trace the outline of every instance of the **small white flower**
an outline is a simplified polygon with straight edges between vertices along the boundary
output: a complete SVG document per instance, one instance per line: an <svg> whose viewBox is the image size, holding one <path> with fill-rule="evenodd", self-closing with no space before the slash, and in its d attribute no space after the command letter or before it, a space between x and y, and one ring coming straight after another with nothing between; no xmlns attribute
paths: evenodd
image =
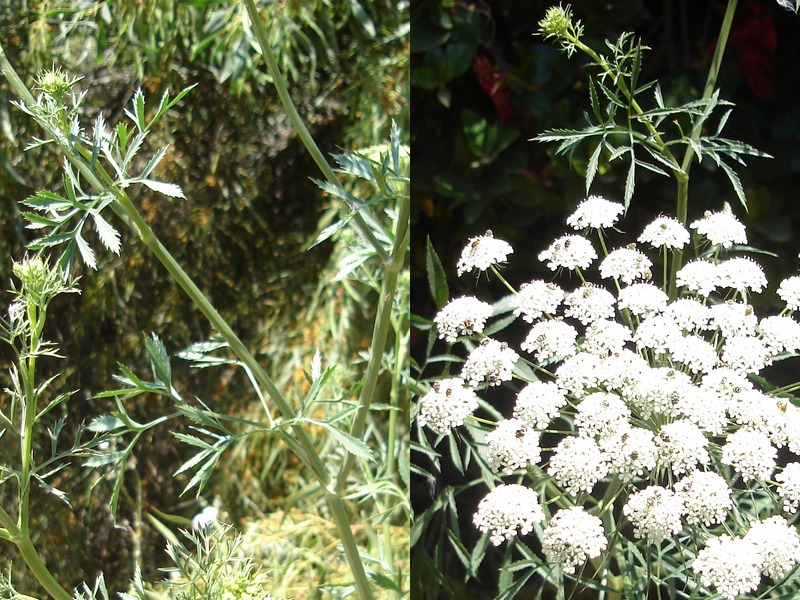
<svg viewBox="0 0 800 600"><path fill-rule="evenodd" d="M728 510L732 509L731 490L724 478L715 472L694 471L675 484L675 491L684 503L686 521L690 524L703 523L708 526L724 522Z"/></svg>
<svg viewBox="0 0 800 600"><path fill-rule="evenodd" d="M689 392L681 395L675 407L677 413L698 426L702 431L712 435L721 435L724 429L729 423L727 412L729 405L728 398L714 389L707 387L692 385Z"/></svg>
<svg viewBox="0 0 800 600"><path fill-rule="evenodd" d="M761 572L775 581L779 581L793 570L800 556L800 537L795 526L790 526L783 516L773 516L765 520L751 523L751 527L744 539L749 541L755 545L762 559Z"/></svg>
<svg viewBox="0 0 800 600"><path fill-rule="evenodd" d="M776 404L781 410L785 410L783 423L785 428L787 446L790 452L796 455L800 455L800 409L792 404L783 400L777 400Z"/></svg>
<svg viewBox="0 0 800 600"><path fill-rule="evenodd" d="M696 293L702 297L706 297L719 286L719 276L716 265L706 260L699 259L690 262L681 268L676 275L676 284L680 287L684 287L691 292Z"/></svg>
<svg viewBox="0 0 800 600"><path fill-rule="evenodd" d="M523 320L530 323L544 315L554 315L558 307L564 299L564 291L554 283L536 280L520 286L519 292L510 298L509 305L513 310L515 316L522 316Z"/></svg>
<svg viewBox="0 0 800 600"><path fill-rule="evenodd" d="M587 269L597 257L597 253L591 243L584 237L573 235L567 235L558 239L546 250L540 253L538 257L540 261L547 263L548 268L555 271L561 268L565 268L570 270L577 269Z"/></svg>
<svg viewBox="0 0 800 600"><path fill-rule="evenodd" d="M647 419L653 414L672 417L677 416L683 401L694 393L694 389L691 379L687 374L668 367L649 367L640 372L637 379L631 381L623 391L626 400L635 407L641 417Z"/></svg>
<svg viewBox="0 0 800 600"><path fill-rule="evenodd" d="M711 317L708 306L693 298L679 298L667 306L663 313L667 317L673 320L678 328L688 332L705 330L709 328L709 322Z"/></svg>
<svg viewBox="0 0 800 600"><path fill-rule="evenodd" d="M494 238L491 231L488 231L482 236L470 238L468 245L465 247L457 264L457 272L458 276L473 270L485 271L493 265L503 263L506 261L509 254L513 253L513 248L505 241Z"/></svg>
<svg viewBox="0 0 800 600"><path fill-rule="evenodd" d="M738 596L755 590L760 583L762 558L755 545L751 542L742 538L736 539L726 535L709 538L705 547L698 554L692 565L692 570L699 575L703 585L707 587L714 587L720 595L728 600L733 600Z"/></svg>
<svg viewBox="0 0 800 600"><path fill-rule="evenodd" d="M681 337L681 331L676 324L674 320L664 315L653 315L643 320L639 325L632 339L636 344L638 348L647 348L658 354L666 352L670 347L672 338L677 337Z"/></svg>
<svg viewBox="0 0 800 600"><path fill-rule="evenodd" d="M785 401L771 397L759 390L753 389L746 389L734 394L728 408L731 419L749 429L760 432L767 436L772 444L778 447L782 447L788 443L787 418L786 412L789 406Z"/></svg>
<svg viewBox="0 0 800 600"><path fill-rule="evenodd" d="M207 529L217 523L219 511L215 506L207 506L199 513L192 518L192 529L197 530Z"/></svg>
<svg viewBox="0 0 800 600"><path fill-rule="evenodd" d="M699 428L688 420L678 420L663 426L656 438L656 442L659 453L659 463L670 467L675 476L694 471L698 465L702 466L708 464L710 459L707 449L708 441Z"/></svg>
<svg viewBox="0 0 800 600"><path fill-rule="evenodd" d="M586 396L578 406L574 419L574 423L580 434L597 439L607 437L630 428L628 421L631 413L624 401L615 394L603 392L595 392Z"/></svg>
<svg viewBox="0 0 800 600"><path fill-rule="evenodd" d="M722 449L721 463L731 466L740 474L744 482L756 479L767 480L775 468L775 463L777 452L767 435L761 432L747 429L741 429L730 435Z"/></svg>
<svg viewBox="0 0 800 600"><path fill-rule="evenodd" d="M629 349L624 349L619 352L612 353L611 356L603 357L600 369L601 371L599 379L600 383L609 391L622 391L628 389L633 382L638 380L642 372L646 371L649 367L648 362L642 357Z"/></svg>
<svg viewBox="0 0 800 600"><path fill-rule="evenodd" d="M778 296L785 302L790 310L800 310L800 276L791 276L780 283L777 292Z"/></svg>
<svg viewBox="0 0 800 600"><path fill-rule="evenodd" d="M541 456L539 444L539 433L524 422L516 419L509 419L499 422L494 430L486 435L485 440L487 446L486 455L489 466L496 472L502 472L509 475L518 469L525 468L529 464L537 464Z"/></svg>
<svg viewBox="0 0 800 600"><path fill-rule="evenodd" d="M534 381L525 386L518 394L513 414L514 418L525 421L529 426L539 429L545 429L555 417L559 415L559 409L566 405L567 400L563 391L553 382Z"/></svg>
<svg viewBox="0 0 800 600"><path fill-rule="evenodd" d="M434 319L438 332L438 337L452 343L461 335L470 335L483 332L486 321L492 314L492 306L473 297L461 297L451 301L441 309Z"/></svg>
<svg viewBox="0 0 800 600"><path fill-rule="evenodd" d="M585 352L579 352L563 361L556 371L557 384L563 390L578 398L583 397L588 390L598 387L599 381L602 374L600 368L602 364L601 358L596 355Z"/></svg>
<svg viewBox="0 0 800 600"><path fill-rule="evenodd" d="M590 492L596 483L608 473L608 463L606 458L595 441L585 436L571 436L562 439L551 457L547 471L565 491L575 496L582 491Z"/></svg>
<svg viewBox="0 0 800 600"><path fill-rule="evenodd" d="M637 538L645 539L648 544L660 544L664 539L680 532L682 528L681 517L684 511L683 503L680 497L671 491L659 486L653 485L631 495L623 508L623 512L630 521L634 527L634 534Z"/></svg>
<svg viewBox="0 0 800 600"><path fill-rule="evenodd" d="M759 327L762 335L762 339L771 353L776 355L782 352L797 352L800 348L800 323L798 323L792 318L788 316L771 316L760 320Z"/></svg>
<svg viewBox="0 0 800 600"><path fill-rule="evenodd" d="M602 522L598 517L589 514L580 506L574 506L567 509L561 509L550 520L541 537L543 551L548 561L561 563L563 571L567 573L574 573L577 567L585 563L587 559L599 557L607 545Z"/></svg>
<svg viewBox="0 0 800 600"><path fill-rule="evenodd" d="M710 310L712 327L717 327L726 338L737 336L746 336L755 335L758 320L753 311L753 307L742 303L729 300L725 302L710 306Z"/></svg>
<svg viewBox="0 0 800 600"><path fill-rule="evenodd" d="M486 383L491 386L498 386L501 382L511 380L513 367L519 358L518 354L505 343L485 337L478 346L471 352L462 368L462 378L474 387Z"/></svg>
<svg viewBox="0 0 800 600"><path fill-rule="evenodd" d="M758 293L762 291L767 285L767 280L762 268L754 261L747 257L736 257L722 262L717 265L717 273L719 277L719 286L731 288L736 290L741 294L750 291Z"/></svg>
<svg viewBox="0 0 800 600"><path fill-rule="evenodd" d="M792 514L796 513L800 504L800 462L791 462L786 464L782 471L776 475L775 479L780 483L777 490L779 495L783 498L783 510Z"/></svg>
<svg viewBox="0 0 800 600"><path fill-rule="evenodd" d="M600 445L609 460L609 471L617 476L623 481L630 481L637 477L641 477L655 468L657 461L657 450L652 433L645 429L632 427L623 430L610 437L600 440Z"/></svg>
<svg viewBox="0 0 800 600"><path fill-rule="evenodd" d="M576 349L575 343L577 336L577 331L573 326L559 320L552 320L548 321L542 321L533 326L525 340L520 345L520 349L533 354L538 362L544 363L553 359L559 359L574 354Z"/></svg>
<svg viewBox="0 0 800 600"><path fill-rule="evenodd" d="M632 248L622 248L611 251L603 260L599 266L601 278L612 278L617 279L627 284L631 284L635 279L650 279L652 262L641 252Z"/></svg>
<svg viewBox="0 0 800 600"><path fill-rule="evenodd" d="M584 340L581 346L583 350L605 357L611 354L621 352L624 348L625 343L632 339L631 332L629 328L615 321L607 320L598 320L589 324L587 328Z"/></svg>
<svg viewBox="0 0 800 600"><path fill-rule="evenodd" d="M701 384L703 387L713 390L721 396L725 402L731 402L736 394L753 388L753 384L747 378L745 374L727 367L718 367L703 377Z"/></svg>
<svg viewBox="0 0 800 600"><path fill-rule="evenodd" d="M420 399L420 407L418 421L421 426L428 426L439 434L448 434L452 428L462 425L465 419L477 409L479 402L475 393L464 386L464 381L459 378L441 379L433 383L428 393Z"/></svg>
<svg viewBox="0 0 800 600"><path fill-rule="evenodd" d="M617 221L619 217L624 211L624 206L619 203L610 201L604 198L597 196L590 196L579 205L575 211L567 220L567 224L576 230L591 228L599 229L612 227Z"/></svg>
<svg viewBox="0 0 800 600"><path fill-rule="evenodd" d="M693 335L679 336L671 336L667 341L667 348L672 355L673 360L677 361L685 365L692 373L709 372L714 368L719 359L716 350L711 344L701 337Z"/></svg>
<svg viewBox="0 0 800 600"><path fill-rule="evenodd" d="M723 362L726 366L744 373L757 373L766 366L771 364L771 353L763 340L749 336L737 336L726 339L721 356Z"/></svg>
<svg viewBox="0 0 800 600"><path fill-rule="evenodd" d="M660 216L648 225L647 225L637 240L642 243L648 243L654 247L681 248L687 244L690 240L690 234L680 222L671 217Z"/></svg>
<svg viewBox="0 0 800 600"><path fill-rule="evenodd" d="M534 525L544 520L545 516L539 503L537 493L529 488L516 484L505 484L497 487L489 492L481 501L473 518L473 522L480 531L489 533L491 543L496 546L516 535L526 535L532 531Z"/></svg>
<svg viewBox="0 0 800 600"><path fill-rule="evenodd" d="M614 315L614 306L616 301L611 293L603 288L591 283L586 283L569 294L565 300L566 309L565 316L576 318L584 325L603 319L611 319Z"/></svg>
<svg viewBox="0 0 800 600"><path fill-rule="evenodd" d="M620 309L627 309L633 314L640 317L646 317L663 312L667 308L668 296L656 286L650 283L636 283L621 289L618 295L617 304Z"/></svg>
<svg viewBox="0 0 800 600"><path fill-rule="evenodd" d="M690 228L695 229L700 235L704 235L713 245L721 245L725 248L729 248L734 244L747 244L746 228L730 210L730 206L726 205L724 210L720 212L713 212L707 211L702 219L696 221L690 224Z"/></svg>

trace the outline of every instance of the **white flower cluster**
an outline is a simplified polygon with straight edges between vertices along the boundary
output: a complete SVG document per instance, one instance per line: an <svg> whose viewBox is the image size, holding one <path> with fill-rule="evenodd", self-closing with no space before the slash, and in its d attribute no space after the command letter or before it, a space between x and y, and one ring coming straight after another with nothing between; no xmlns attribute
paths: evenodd
<svg viewBox="0 0 800 600"><path fill-rule="evenodd" d="M792 571L800 557L800 537L795 526L790 525L783 517L775 516L765 520L751 523L750 529L743 538L732 538L728 534L710 538L706 546L698 554L691 569L700 576L703 585L715 588L720 595L730 600L757 589L763 575L779 581Z"/></svg>
<svg viewBox="0 0 800 600"><path fill-rule="evenodd" d="M459 336L469 336L483 331L486 321L492 314L492 306L473 297L462 297L451 301L438 313L434 320L437 327L440 338L452 343L456 341Z"/></svg>
<svg viewBox="0 0 800 600"><path fill-rule="evenodd" d="M544 520L545 516L539 503L537 493L529 488L516 484L505 484L497 487L491 491L482 499L472 521L479 530L489 533L492 544L497 545L518 534L525 535L532 531L534 525Z"/></svg>
<svg viewBox="0 0 800 600"><path fill-rule="evenodd" d="M588 559L598 557L607 546L607 541L601 520L597 517L587 513L580 505L558 511L549 522L541 537L543 551L550 562L559 562L566 573L574 573L577 567L581 565Z"/></svg>
<svg viewBox="0 0 800 600"><path fill-rule="evenodd" d="M503 342L485 337L467 356L460 378L439 381L421 401L419 422L442 434L459 425L478 407L474 389L497 386L531 370L514 370L518 362L534 363L544 379L527 383L517 394L512 417L501 421L484 437L486 462L499 478L526 470L532 478L550 477L541 504L562 506L539 533L543 554L569 574L602 552L608 544L601 520L580 504L596 487L617 492L622 501L587 503L593 510L622 510L624 525L614 535L631 535L652 546L679 536L708 537L691 566L699 581L729 599L756 589L763 575L778 582L800 561L800 537L782 516L755 522L745 536L713 535L747 522L728 516L740 509L734 498L757 485L762 496L782 499L784 514L794 515L800 507L800 407L756 388L754 376L776 359L800 351L800 324L792 313L800 309L800 275L783 280L776 292L786 305L781 315L758 318L747 296L767 288L765 273L753 259L730 255L748 242L744 227L727 207L691 223L689 230L672 217L659 216L638 236L639 245L663 251L686 248L695 231L695 248L712 248L700 258L686 261L674 276L678 295L672 299L652 281L667 281L668 260L656 276L652 260L634 245L611 250L595 265L599 253L586 236L564 235L538 255L550 270L575 270L581 283L571 290L543 280L528 281L497 310L511 312L526 329L518 353ZM473 520L495 545L519 533L528 534L544 517L537 493L517 483L498 486L483 500ZM469 296L449 302L435 318L439 337L449 342L484 332L493 307ZM582 203L567 222L573 229L586 232L615 226L624 209L621 205L593 195ZM458 272L483 271L506 260L512 249L489 234L470 240L458 264ZM588 282L585 274L594 265L600 280L614 280L605 285ZM777 458L781 447L796 457Z"/></svg>

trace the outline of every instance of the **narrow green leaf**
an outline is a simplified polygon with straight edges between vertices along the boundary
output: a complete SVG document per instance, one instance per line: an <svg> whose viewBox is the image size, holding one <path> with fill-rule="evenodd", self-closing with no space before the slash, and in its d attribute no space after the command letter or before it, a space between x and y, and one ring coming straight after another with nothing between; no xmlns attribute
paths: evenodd
<svg viewBox="0 0 800 600"><path fill-rule="evenodd" d="M723 160L716 161L728 178L740 202L745 210L748 210L747 202L745 192L737 173L728 165Z"/></svg>
<svg viewBox="0 0 800 600"><path fill-rule="evenodd" d="M341 430L333 424L323 420L309 419L300 419L302 420L319 425L331 432L337 440L349 452L357 457L369 460L373 459L373 454L369 447L362 441Z"/></svg>
<svg viewBox="0 0 800 600"><path fill-rule="evenodd" d="M604 146L602 139L593 152L587 165L585 180L586 190L587 196L594 178L598 169L599 159Z"/></svg>
<svg viewBox="0 0 800 600"><path fill-rule="evenodd" d="M158 382L162 383L165 387L169 387L171 382L171 367L168 353L164 344L156 334L152 333L150 338L145 338L145 347L149 357L154 376Z"/></svg>
<svg viewBox="0 0 800 600"><path fill-rule="evenodd" d="M83 467L94 468L110 464L116 464L125 458L127 454L127 450L121 450L123 451L105 452L97 454L91 456L83 462Z"/></svg>
<svg viewBox="0 0 800 600"><path fill-rule="evenodd" d="M626 181L624 195L624 201L625 211L627 211L634 193L635 183L635 173L636 161L631 148L631 161Z"/></svg>
<svg viewBox="0 0 800 600"><path fill-rule="evenodd" d="M436 304L437 308L442 308L447 302L449 298L449 290L444 269L438 256L431 242L430 238L427 239L426 262L426 267L429 284L432 296Z"/></svg>
<svg viewBox="0 0 800 600"><path fill-rule="evenodd" d="M133 100L135 115L131 115L140 131L144 131L146 122L145 119L145 98L141 87L136 90Z"/></svg>
<svg viewBox="0 0 800 600"><path fill-rule="evenodd" d="M104 246L114 254L119 255L121 247L120 235L117 230L106 221L99 212L90 212L98 234Z"/></svg>
<svg viewBox="0 0 800 600"><path fill-rule="evenodd" d="M124 422L115 416L111 415L102 415L104 416L97 417L92 420L87 427L87 429L93 432L100 433L112 431L125 427Z"/></svg>
<svg viewBox="0 0 800 600"><path fill-rule="evenodd" d="M597 122L602 123L604 122L599 103L597 93L593 79L594 78L589 78L588 82L589 84L589 89L590 103Z"/></svg>

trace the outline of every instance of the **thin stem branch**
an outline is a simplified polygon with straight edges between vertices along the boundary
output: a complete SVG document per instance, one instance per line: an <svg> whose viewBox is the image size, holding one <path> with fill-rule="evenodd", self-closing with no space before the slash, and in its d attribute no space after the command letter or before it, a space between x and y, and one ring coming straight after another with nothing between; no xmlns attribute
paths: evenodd
<svg viewBox="0 0 800 600"><path fill-rule="evenodd" d="M243 0L253 26L256 37L261 49L278 95L291 122L302 142L328 182L336 187L341 189L341 183L304 124L288 91L286 84L270 47L265 29L253 0ZM360 214L356 211L352 218L359 230L367 239L384 262L388 262L388 257L380 242L376 239Z"/></svg>
<svg viewBox="0 0 800 600"><path fill-rule="evenodd" d="M686 147L678 179L676 210L676 218L685 226L688 218L688 207L689 175L695 154L694 148L702 133L702 123L698 122L691 133L690 142ZM710 99L714 92L738 0L729 0L721 27L716 48L712 60L702 98L704 100ZM673 254L668 295L671 301L677 297L676 276L682 265L684 252L677 248Z"/></svg>

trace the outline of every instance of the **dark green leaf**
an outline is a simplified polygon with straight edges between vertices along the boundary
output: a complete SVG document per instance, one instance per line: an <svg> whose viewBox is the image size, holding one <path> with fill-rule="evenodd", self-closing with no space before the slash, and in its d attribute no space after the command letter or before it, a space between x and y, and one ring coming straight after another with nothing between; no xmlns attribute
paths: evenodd
<svg viewBox="0 0 800 600"><path fill-rule="evenodd" d="M436 304L437 308L441 308L448 302L449 296L449 290L444 269L438 256L435 251L429 237L427 241L426 258L426 267L429 284L432 296Z"/></svg>

